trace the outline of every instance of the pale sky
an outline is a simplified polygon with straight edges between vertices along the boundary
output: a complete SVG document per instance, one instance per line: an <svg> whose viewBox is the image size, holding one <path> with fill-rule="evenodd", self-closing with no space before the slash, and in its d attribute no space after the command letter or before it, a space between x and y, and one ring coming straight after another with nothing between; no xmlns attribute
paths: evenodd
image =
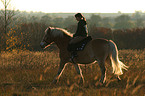
<svg viewBox="0 0 145 96"><path fill-rule="evenodd" d="M11 8L14 8L15 10L26 11L32 11L37 12L41 11L43 12L50 13L55 12L53 13L61 12L65 13L66 12L71 12L75 13L79 12L84 13L118 13L116 12L121 11L123 13L135 13L133 12L138 11L145 12L145 0L11 0ZM0 9L4 8L0 0Z"/></svg>

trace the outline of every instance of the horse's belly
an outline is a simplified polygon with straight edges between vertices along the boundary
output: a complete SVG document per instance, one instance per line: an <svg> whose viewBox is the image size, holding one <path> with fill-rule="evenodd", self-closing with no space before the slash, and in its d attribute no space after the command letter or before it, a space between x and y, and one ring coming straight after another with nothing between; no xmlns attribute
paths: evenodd
<svg viewBox="0 0 145 96"><path fill-rule="evenodd" d="M93 54L88 54L84 52L80 52L79 51L78 56L76 59L77 63L84 64L88 64L94 62L96 60Z"/></svg>
<svg viewBox="0 0 145 96"><path fill-rule="evenodd" d="M94 60L89 60L91 61L87 60L82 60L84 61L79 60L77 63L82 64L90 64L94 62L96 61Z"/></svg>

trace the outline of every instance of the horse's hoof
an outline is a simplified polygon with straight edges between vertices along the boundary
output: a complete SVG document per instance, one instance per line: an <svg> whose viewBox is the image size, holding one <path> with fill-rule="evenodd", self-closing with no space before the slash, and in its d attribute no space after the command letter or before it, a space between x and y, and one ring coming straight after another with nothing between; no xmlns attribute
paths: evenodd
<svg viewBox="0 0 145 96"><path fill-rule="evenodd" d="M106 82L101 82L99 83L103 86L106 85Z"/></svg>
<svg viewBox="0 0 145 96"><path fill-rule="evenodd" d="M121 79L118 75L117 79L119 83L121 80Z"/></svg>
<svg viewBox="0 0 145 96"><path fill-rule="evenodd" d="M84 80L81 78L79 82L79 85L84 85Z"/></svg>
<svg viewBox="0 0 145 96"><path fill-rule="evenodd" d="M96 82L95 86L98 88L105 87L105 83L100 82Z"/></svg>
<svg viewBox="0 0 145 96"><path fill-rule="evenodd" d="M100 82L103 84L107 83L106 82L106 80L102 80L101 78Z"/></svg>

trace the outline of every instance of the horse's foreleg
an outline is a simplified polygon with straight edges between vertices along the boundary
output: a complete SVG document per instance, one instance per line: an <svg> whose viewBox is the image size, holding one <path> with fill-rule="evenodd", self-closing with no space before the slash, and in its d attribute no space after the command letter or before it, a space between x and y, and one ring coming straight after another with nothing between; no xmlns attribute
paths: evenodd
<svg viewBox="0 0 145 96"><path fill-rule="evenodd" d="M60 62L60 64L57 75L56 76L53 81L54 84L56 84L60 77L62 73L65 68L65 63Z"/></svg>
<svg viewBox="0 0 145 96"><path fill-rule="evenodd" d="M84 83L84 78L82 74L82 71L79 65L78 64L74 64L74 66L77 72L81 77L80 82L80 84Z"/></svg>
<svg viewBox="0 0 145 96"><path fill-rule="evenodd" d="M105 83L106 79L106 73L105 62L104 61L100 61L98 62L101 70L101 74L102 73L100 82L103 83Z"/></svg>

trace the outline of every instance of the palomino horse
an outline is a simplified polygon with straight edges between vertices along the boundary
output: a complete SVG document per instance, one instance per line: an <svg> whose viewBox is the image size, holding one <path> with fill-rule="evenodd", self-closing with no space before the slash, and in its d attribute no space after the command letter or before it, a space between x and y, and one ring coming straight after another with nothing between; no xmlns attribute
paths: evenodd
<svg viewBox="0 0 145 96"><path fill-rule="evenodd" d="M100 82L103 83L104 83L106 79L106 75L105 62L108 61L111 65L112 63L113 72L116 76L117 75L118 80L120 80L119 75L121 75L123 74L122 69L126 69L127 71L127 66L125 65L119 60L118 55L118 50L116 45L112 40L100 39L93 39L87 44L83 51L78 51L78 57L75 58L75 64L73 64L78 74L81 75L81 79L80 82L84 83L84 77L83 77L81 69L79 65L77 64L88 64L93 62L98 61L98 63L101 69L101 73L102 73ZM53 81L53 83L56 83L59 79L65 67L66 63L71 62L70 58L71 56L70 52L68 52L67 47L72 37L72 34L71 34L65 30L60 28L54 28L50 27L45 30L45 34L40 45L42 48L46 48L48 44L49 45L53 43L53 42L56 43L56 44L60 50L60 54L59 55L60 59L60 63L57 75L56 76Z"/></svg>

